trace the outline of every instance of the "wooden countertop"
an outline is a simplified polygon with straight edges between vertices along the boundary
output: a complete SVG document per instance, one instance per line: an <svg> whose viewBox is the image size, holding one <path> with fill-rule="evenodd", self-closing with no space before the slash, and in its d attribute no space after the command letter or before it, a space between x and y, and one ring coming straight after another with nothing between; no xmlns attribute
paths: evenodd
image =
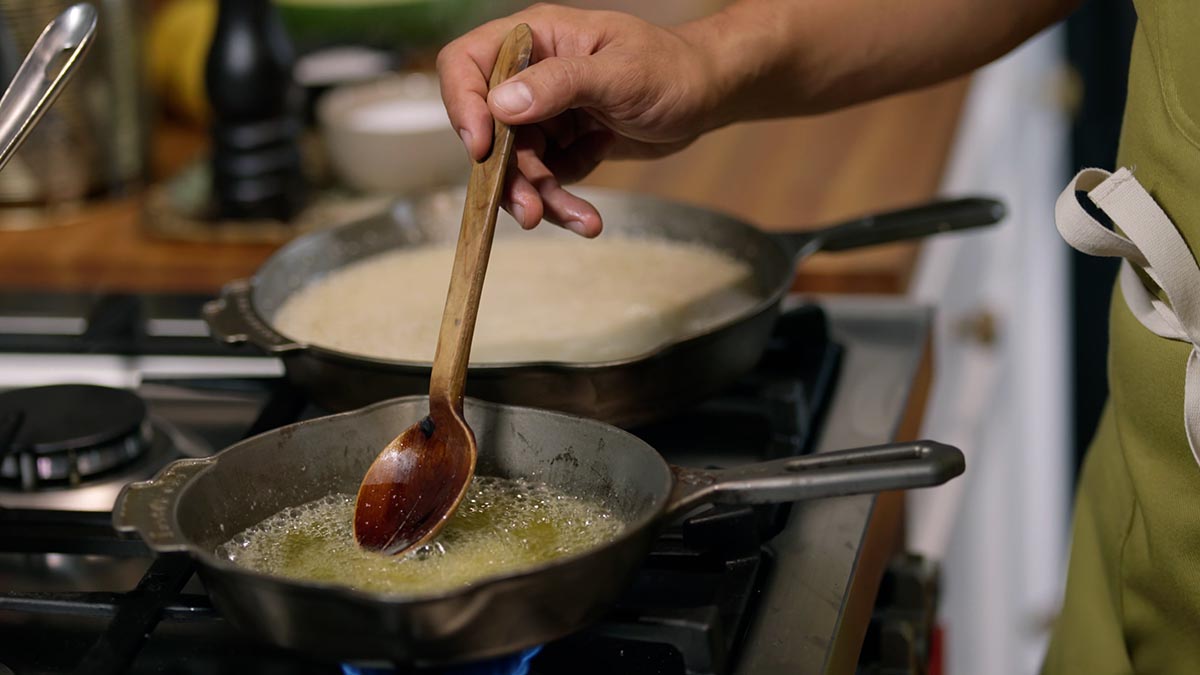
<svg viewBox="0 0 1200 675"><path fill-rule="evenodd" d="M710 134L675 156L650 162L614 162L600 168L587 183L647 192L730 212L768 229L805 228L859 214L919 202L935 195L951 147L967 81L958 81L825 116L739 125ZM52 227L19 231L0 231L0 289L215 292L225 282L250 275L275 247L268 245L190 243L156 240L143 233L139 220L143 194L67 208L52 216L31 216L27 211L0 208L0 224L9 227L28 222L54 223ZM902 244L843 254L815 256L801 268L797 286L806 290L828 292L899 292L905 289L915 261L915 245ZM155 176L170 175L198 152L197 134L168 130L155 136Z"/></svg>

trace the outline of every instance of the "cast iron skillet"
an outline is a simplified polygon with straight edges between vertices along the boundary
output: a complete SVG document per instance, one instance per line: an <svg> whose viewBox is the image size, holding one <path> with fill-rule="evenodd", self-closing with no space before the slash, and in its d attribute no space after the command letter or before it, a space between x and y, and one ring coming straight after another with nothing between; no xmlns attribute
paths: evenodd
<svg viewBox="0 0 1200 675"><path fill-rule="evenodd" d="M590 189L579 191L604 214L607 237L643 237L694 242L749 262L760 302L741 314L711 329L690 335L634 358L592 363L534 362L471 365L467 387L472 396L496 402L565 411L628 427L660 418L715 393L752 369L765 349L782 299L792 284L796 264L816 251L836 251L995 223L1005 215L1000 202L978 197L933 203L910 209L865 217L821 230L770 235L727 215L646 196ZM382 251L456 240L462 201L461 192L448 191L417 200L398 201L386 214L300 237L275 253L251 279L232 282L203 312L215 337L230 344L249 342L283 360L288 377L321 406L332 411L347 410L392 397L426 392L429 384L429 363L373 359L300 343L281 334L271 325L276 312L289 295L332 271ZM497 227L496 237L575 236L548 225L526 233L510 222Z"/></svg>
<svg viewBox="0 0 1200 675"><path fill-rule="evenodd" d="M124 487L112 511L116 530L137 533L155 552L185 552L198 562L198 572L217 610L238 627L272 643L335 661L429 665L491 658L562 637L600 618L613 605L666 521L700 504L779 502L936 485L962 473L965 461L957 449L930 441L828 453L761 463L727 470L697 470L669 466L654 449L630 433L597 421L554 412L467 400L466 417L479 438L479 474L527 478L603 502L627 525L616 539L595 549L447 592L406 596L357 591L337 586L288 580L248 571L218 557L213 551L235 534L277 512L335 492L352 493L380 447L427 412L427 398L409 396L350 412L294 424L243 441L211 458L176 460L152 480Z"/></svg>

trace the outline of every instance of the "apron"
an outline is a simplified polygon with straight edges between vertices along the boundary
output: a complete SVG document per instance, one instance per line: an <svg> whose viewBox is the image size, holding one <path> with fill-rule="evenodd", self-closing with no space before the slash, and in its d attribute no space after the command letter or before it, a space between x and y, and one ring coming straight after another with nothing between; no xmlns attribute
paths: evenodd
<svg viewBox="0 0 1200 675"><path fill-rule="evenodd" d="M1200 0L1140 0L1135 2L1139 20L1132 46L1128 96L1118 162L1124 168L1113 175L1093 170L1081 172L1058 200L1055 219L1068 242L1087 253L1123 257L1122 270L1112 298L1108 365L1110 398L1084 463L1077 492L1065 599L1043 667L1043 674L1200 673L1200 418L1200 273L1193 252L1200 249ZM1078 205L1077 190L1110 218L1118 231L1106 230Z"/></svg>

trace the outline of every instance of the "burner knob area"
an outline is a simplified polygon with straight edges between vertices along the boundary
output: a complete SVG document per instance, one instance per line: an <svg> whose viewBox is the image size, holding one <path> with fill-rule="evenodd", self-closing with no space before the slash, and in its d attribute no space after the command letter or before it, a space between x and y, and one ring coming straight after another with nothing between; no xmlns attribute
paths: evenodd
<svg viewBox="0 0 1200 675"><path fill-rule="evenodd" d="M892 560L884 575L857 669L858 675L926 675L931 672L932 662L938 658L934 649L937 607L939 592L939 569L935 563L913 554L900 554Z"/></svg>

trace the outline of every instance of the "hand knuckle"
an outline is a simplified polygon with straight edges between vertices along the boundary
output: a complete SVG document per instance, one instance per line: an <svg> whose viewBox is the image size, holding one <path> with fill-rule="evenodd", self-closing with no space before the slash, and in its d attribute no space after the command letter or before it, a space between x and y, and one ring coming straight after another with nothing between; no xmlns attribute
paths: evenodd
<svg viewBox="0 0 1200 675"><path fill-rule="evenodd" d="M453 58L457 50L456 41L452 41L441 48L436 57L436 68L439 72L445 69Z"/></svg>
<svg viewBox="0 0 1200 675"><path fill-rule="evenodd" d="M554 71L555 87L567 91L574 91L579 79L579 66L575 60L563 58L556 62L557 66Z"/></svg>

